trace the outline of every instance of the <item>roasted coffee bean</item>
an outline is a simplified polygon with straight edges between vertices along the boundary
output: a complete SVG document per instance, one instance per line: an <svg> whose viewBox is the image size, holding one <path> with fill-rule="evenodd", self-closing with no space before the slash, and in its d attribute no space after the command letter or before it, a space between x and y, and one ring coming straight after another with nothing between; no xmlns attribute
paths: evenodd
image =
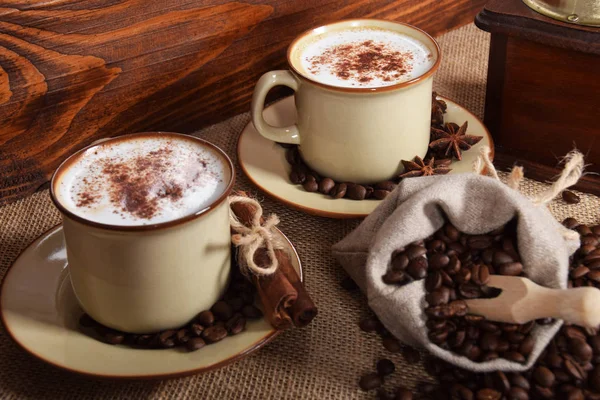
<svg viewBox="0 0 600 400"><path fill-rule="evenodd" d="M507 398L509 400L529 400L529 396L527 391L522 388L518 387L511 387L508 393Z"/></svg>
<svg viewBox="0 0 600 400"><path fill-rule="evenodd" d="M487 266L483 264L476 264L472 266L471 276L471 280L476 284L481 286L485 285L489 282L490 276L489 270Z"/></svg>
<svg viewBox="0 0 600 400"><path fill-rule="evenodd" d="M341 282L341 287L348 291L354 291L358 289L359 288L355 281L351 278L349 277L345 277Z"/></svg>
<svg viewBox="0 0 600 400"><path fill-rule="evenodd" d="M402 271L392 270L388 270L384 276L382 278L383 282L390 285L395 284L403 284L407 283L411 281L411 278L406 273Z"/></svg>
<svg viewBox="0 0 600 400"><path fill-rule="evenodd" d="M499 339L498 335L493 333L487 332L480 336L479 340L479 344L483 351L496 351L498 347Z"/></svg>
<svg viewBox="0 0 600 400"><path fill-rule="evenodd" d="M491 246L493 242L492 238L490 236L484 235L477 235L475 236L469 236L467 240L467 244L469 248L478 250L482 250L487 248Z"/></svg>
<svg viewBox="0 0 600 400"><path fill-rule="evenodd" d="M429 318L426 323L427 328L431 330L440 330L446 327L448 321L444 320L439 320L431 318Z"/></svg>
<svg viewBox="0 0 600 400"><path fill-rule="evenodd" d="M535 342L532 336L529 335L525 337L525 338L519 345L518 352L524 355L524 356L528 356L533 350L533 348L535 344Z"/></svg>
<svg viewBox="0 0 600 400"><path fill-rule="evenodd" d="M408 266L406 270L411 277L416 280L420 280L426 277L427 273L428 265L426 257L418 257L420 258L415 258L410 261Z"/></svg>
<svg viewBox="0 0 600 400"><path fill-rule="evenodd" d="M366 318L362 320L361 320L359 324L360 329L364 331L365 332L374 332L379 330L383 327L382 326L381 322L377 319L373 318Z"/></svg>
<svg viewBox="0 0 600 400"><path fill-rule="evenodd" d="M580 202L580 197L572 191L564 190L562 193L562 197L565 202L569 204L576 204Z"/></svg>
<svg viewBox="0 0 600 400"><path fill-rule="evenodd" d="M347 192L347 184L343 183L339 183L334 186L329 193L330 196L336 199L339 199L345 197Z"/></svg>
<svg viewBox="0 0 600 400"><path fill-rule="evenodd" d="M205 310L207 311L203 311L196 317L196 321L200 324L205 327L209 326L213 324L215 320L213 313L211 311Z"/></svg>
<svg viewBox="0 0 600 400"><path fill-rule="evenodd" d="M323 178L319 183L318 187L318 191L324 195L328 195L335 185L335 182L330 178Z"/></svg>
<svg viewBox="0 0 600 400"><path fill-rule="evenodd" d="M571 387L565 394L566 396L566 400L584 400L585 398L583 391L580 389L575 387Z"/></svg>
<svg viewBox="0 0 600 400"><path fill-rule="evenodd" d="M163 347L168 348L176 346L175 345L176 335L177 331L173 330L168 330L160 333L158 337L159 337L159 342L162 348Z"/></svg>
<svg viewBox="0 0 600 400"><path fill-rule="evenodd" d="M526 359L521 353L513 351L509 351L511 352L504 352L503 357L509 360L519 363L525 363Z"/></svg>
<svg viewBox="0 0 600 400"><path fill-rule="evenodd" d="M381 190L377 189L379 190L374 190L371 196L373 198L377 200L384 200L390 193L390 192L385 190Z"/></svg>
<svg viewBox="0 0 600 400"><path fill-rule="evenodd" d="M396 353L400 352L402 348L400 343L398 340L391 336L383 338L382 343L385 349L389 351L389 352Z"/></svg>
<svg viewBox="0 0 600 400"><path fill-rule="evenodd" d="M459 241L461 233L452 225L448 223L443 228L445 235L446 236L453 242Z"/></svg>
<svg viewBox="0 0 600 400"><path fill-rule="evenodd" d="M176 334L176 340L178 344L185 344L190 338L190 334L188 330L184 328L179 330L178 330Z"/></svg>
<svg viewBox="0 0 600 400"><path fill-rule="evenodd" d="M373 192L374 192L374 188L372 186L366 185L364 186L366 190L365 199L369 199L372 198Z"/></svg>
<svg viewBox="0 0 600 400"><path fill-rule="evenodd" d="M505 340L500 340L497 347L497 351L500 353L502 353L507 352L510 348L510 344Z"/></svg>
<svg viewBox="0 0 600 400"><path fill-rule="evenodd" d="M398 184L393 181L384 181L376 184L375 184L374 188L378 190L384 190L390 192L394 190L397 186L397 185Z"/></svg>
<svg viewBox="0 0 600 400"><path fill-rule="evenodd" d="M115 345L123 343L125 339L125 335L123 333L115 331L110 330L106 332L105 332L103 336L104 341L107 343Z"/></svg>
<svg viewBox="0 0 600 400"><path fill-rule="evenodd" d="M240 297L236 296L231 298L227 300L227 302L231 307L234 312L239 311L242 309L245 304L244 300Z"/></svg>
<svg viewBox="0 0 600 400"><path fill-rule="evenodd" d="M309 174L306 178L304 184L303 182L303 187L305 191L310 192L317 192L319 188L319 185L315 179L310 175ZM310 179L311 176L314 179Z"/></svg>
<svg viewBox="0 0 600 400"><path fill-rule="evenodd" d="M210 343L214 343L219 341L225 338L228 333L226 328L222 326L218 325L214 325L205 329L202 333L202 337L206 342Z"/></svg>
<svg viewBox="0 0 600 400"><path fill-rule="evenodd" d="M515 246L513 242L513 239L509 237L505 237L502 241L502 248L504 252L510 255L513 259L518 260L519 256Z"/></svg>
<svg viewBox="0 0 600 400"><path fill-rule="evenodd" d="M253 305L249 304L247 304L247 305L243 307L241 311L244 316L249 319L257 319L262 317L262 311Z"/></svg>
<svg viewBox="0 0 600 400"><path fill-rule="evenodd" d="M500 371L496 371L486 376L490 376L491 378L492 387L501 393L506 394L509 390L511 386L507 376L504 372Z"/></svg>
<svg viewBox="0 0 600 400"><path fill-rule="evenodd" d="M442 277L440 273L436 271L435 272L429 273L425 281L425 287L427 292L432 292L442 287Z"/></svg>
<svg viewBox="0 0 600 400"><path fill-rule="evenodd" d="M574 379L579 380L583 380L585 377L585 372L579 364L569 358L565 358L564 361L564 367L565 369Z"/></svg>
<svg viewBox="0 0 600 400"><path fill-rule="evenodd" d="M431 306L438 306L443 304L447 304L449 301L449 289L445 287L442 287L439 289L431 292L426 295L425 299L427 303Z"/></svg>
<svg viewBox="0 0 600 400"><path fill-rule="evenodd" d="M383 381L379 375L375 373L370 373L361 377L359 381L359 385L362 390L367 391L371 390L376 389L382 385Z"/></svg>
<svg viewBox="0 0 600 400"><path fill-rule="evenodd" d="M473 392L467 387L457 383L455 383L450 386L449 391L450 395L452 399L465 400L472 400L475 398Z"/></svg>
<svg viewBox="0 0 600 400"><path fill-rule="evenodd" d="M412 347L408 346L404 346L402 350L402 354L405 360L411 364L415 364L421 361L421 356L420 352L416 349Z"/></svg>
<svg viewBox="0 0 600 400"><path fill-rule="evenodd" d="M581 236L585 236L588 235L593 234L593 233L589 227L585 225L580 225L575 228L575 229Z"/></svg>
<svg viewBox="0 0 600 400"><path fill-rule="evenodd" d="M524 334L517 332L511 332L505 335L505 336L509 343L514 344L519 344L524 340L525 336Z"/></svg>
<svg viewBox="0 0 600 400"><path fill-rule="evenodd" d="M391 375L395 370L395 366L393 362L391 360L387 359L382 359L377 362L376 367L378 374L383 377L384 376Z"/></svg>
<svg viewBox="0 0 600 400"><path fill-rule="evenodd" d="M482 293L480 287L471 283L465 283L460 285L459 284L458 290L459 294L464 298L468 299L472 299L480 297Z"/></svg>
<svg viewBox="0 0 600 400"><path fill-rule="evenodd" d="M225 323L225 327L230 335L235 335L241 332L245 329L246 323L246 319L240 314L236 314L229 320Z"/></svg>
<svg viewBox="0 0 600 400"><path fill-rule="evenodd" d="M462 346L463 345L466 338L466 331L464 330L459 330L457 331L452 333L448 341L449 346L452 348L458 348Z"/></svg>
<svg viewBox="0 0 600 400"><path fill-rule="evenodd" d="M429 258L429 267L436 270L444 268L449 265L450 259L446 254L438 253L437 253L432 255Z"/></svg>
<svg viewBox="0 0 600 400"><path fill-rule="evenodd" d="M554 384L555 377L551 370L543 366L537 366L533 371L533 377L538 385L549 388Z"/></svg>
<svg viewBox="0 0 600 400"><path fill-rule="evenodd" d="M449 274L454 275L460 271L461 269L462 264L461 262L456 255L455 255L450 256L450 257L448 265L446 267L446 272Z"/></svg>
<svg viewBox="0 0 600 400"><path fill-rule="evenodd" d="M464 284L470 281L471 279L471 271L467 268L462 268L461 270L457 272L453 279L454 279L455 282L460 284Z"/></svg>
<svg viewBox="0 0 600 400"><path fill-rule="evenodd" d="M436 239L427 243L427 246L428 254L437 253L443 253L446 249L446 244L441 240ZM431 263L431 257L430 259L430 265Z"/></svg>
<svg viewBox="0 0 600 400"><path fill-rule="evenodd" d="M223 301L219 301L214 304L211 310L213 314L216 319L222 321L226 321L231 318L233 314L233 310L231 306L227 302Z"/></svg>
<svg viewBox="0 0 600 400"><path fill-rule="evenodd" d="M497 273L501 275L512 276L517 276L521 274L523 270L523 267L521 263L517 262L512 262L514 263L508 263L500 265L496 268Z"/></svg>
<svg viewBox="0 0 600 400"><path fill-rule="evenodd" d="M441 344L445 342L447 340L449 333L448 329L442 329L444 330L434 331L430 331L428 334L430 341L436 344Z"/></svg>
<svg viewBox="0 0 600 400"><path fill-rule="evenodd" d="M398 388L395 394L394 400L413 400L413 397L412 392L405 388L399 387L401 388Z"/></svg>
<svg viewBox="0 0 600 400"><path fill-rule="evenodd" d="M577 361L581 364L587 363L592 360L593 352L592 348L587 343L585 340L575 339L570 339L568 347L570 353L575 359Z"/></svg>
<svg viewBox="0 0 600 400"><path fill-rule="evenodd" d="M563 226L564 226L569 229L573 229L577 227L579 224L575 218L573 218L569 217L562 221Z"/></svg>
<svg viewBox="0 0 600 400"><path fill-rule="evenodd" d="M193 337L195 338L190 338L186 343L186 347L189 351L193 351L198 350L202 348L206 345L206 343L202 338L198 337Z"/></svg>
<svg viewBox="0 0 600 400"><path fill-rule="evenodd" d="M403 252L399 253L397 253L393 256L391 264L393 269L397 271L401 271L405 270L409 263L409 259L407 255Z"/></svg>
<svg viewBox="0 0 600 400"><path fill-rule="evenodd" d="M594 369L590 372L589 377L589 384L591 388L597 392L600 392L600 365L598 365L594 367Z"/></svg>
<svg viewBox="0 0 600 400"><path fill-rule="evenodd" d="M297 146L289 148L286 152L286 159L290 165L297 165L303 162L301 158Z"/></svg>
<svg viewBox="0 0 600 400"><path fill-rule="evenodd" d="M293 168L289 176L290 180L291 183L296 184L303 184L306 180L306 173L303 171L299 169L295 168Z"/></svg>
<svg viewBox="0 0 600 400"><path fill-rule="evenodd" d="M96 326L97 324L97 322L91 318L88 314L84 314L80 317L79 321L79 325L84 328L92 328Z"/></svg>
<svg viewBox="0 0 600 400"><path fill-rule="evenodd" d="M561 331L567 338L572 339L586 340L586 336L585 333L575 326L563 326L561 330Z"/></svg>
<svg viewBox="0 0 600 400"><path fill-rule="evenodd" d="M458 242L452 242L447 245L448 250L447 253L449 256L454 255L461 255L467 251L467 250L464 245Z"/></svg>
<svg viewBox="0 0 600 400"><path fill-rule="evenodd" d="M591 271L587 274L587 278L594 282L600 282L600 269L594 269L596 270ZM599 267L600 268L600 264Z"/></svg>
<svg viewBox="0 0 600 400"><path fill-rule="evenodd" d="M587 267L582 265L576 268L570 272L570 276L574 279L577 279L582 277L586 275L590 272L590 269Z"/></svg>
<svg viewBox="0 0 600 400"><path fill-rule="evenodd" d="M352 200L364 200L366 196L367 192L366 188L364 186L356 184L348 185L346 194L347 198L348 198Z"/></svg>
<svg viewBox="0 0 600 400"><path fill-rule="evenodd" d="M450 275L445 272L446 271L440 270L439 272L442 277L442 283L447 286L449 287L453 287L454 286L454 282Z"/></svg>
<svg viewBox="0 0 600 400"><path fill-rule="evenodd" d="M550 388L546 388L538 385L534 385L534 392L540 397L544 399L554 399L555 397L553 392Z"/></svg>
<svg viewBox="0 0 600 400"><path fill-rule="evenodd" d="M515 261L513 257L504 251L499 250L494 253L492 262L494 267L497 267L501 265L511 263Z"/></svg>
<svg viewBox="0 0 600 400"><path fill-rule="evenodd" d="M580 238L581 245L584 246L588 245L596 247L599 243L598 239L595 235L591 234L593 235L587 235Z"/></svg>

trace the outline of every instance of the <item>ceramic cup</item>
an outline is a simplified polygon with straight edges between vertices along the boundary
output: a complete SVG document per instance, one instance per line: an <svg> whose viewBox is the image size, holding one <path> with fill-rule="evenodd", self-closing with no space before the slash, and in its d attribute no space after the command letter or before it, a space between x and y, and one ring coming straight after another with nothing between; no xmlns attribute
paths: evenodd
<svg viewBox="0 0 600 400"><path fill-rule="evenodd" d="M118 137L84 148L63 162L53 175L50 196L62 215L69 271L72 285L77 298L84 311L101 324L121 331L135 333L148 333L178 327L187 323L201 311L208 309L222 296L228 283L231 261L229 211L227 196L231 192L235 176L233 164L225 153L212 144L194 137L172 133L143 133ZM117 145L133 138L151 140L159 136L178 141L191 141L206 148L218 157L224 166L223 180L226 184L226 189L214 202L198 211L180 218L156 224L123 226L106 224L86 219L68 209L58 193L63 176L76 161L94 151L97 146Z"/></svg>
<svg viewBox="0 0 600 400"><path fill-rule="evenodd" d="M252 121L258 132L267 139L282 143L297 144L304 161L313 169L320 174L341 182L370 183L383 181L391 178L404 170L400 160L412 160L416 155L424 157L427 152L430 134L432 76L440 63L440 50L435 40L422 30L406 24L374 19L357 19L338 22L307 31L294 40L288 48L287 58L290 70L276 70L264 74L256 84L252 101ZM323 83L303 72L297 53L310 41L324 34L353 28L370 28L395 31L414 38L429 49L433 62L431 67L423 74L407 81L388 86L372 87L340 87ZM266 123L262 114L266 95L274 86L286 86L294 90L297 115L297 124L286 127L274 127Z"/></svg>

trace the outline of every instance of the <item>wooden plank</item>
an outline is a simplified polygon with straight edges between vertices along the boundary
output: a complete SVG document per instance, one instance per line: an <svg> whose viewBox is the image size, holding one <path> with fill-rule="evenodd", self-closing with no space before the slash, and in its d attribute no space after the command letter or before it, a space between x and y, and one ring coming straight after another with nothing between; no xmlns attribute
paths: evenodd
<svg viewBox="0 0 600 400"><path fill-rule="evenodd" d="M480 0L324 0L299 1L279 0L250 0L243 2L216 0L5 0L0 3L0 174L0 205L26 196L48 181L58 164L73 152L99 138L150 130L189 132L247 110L255 81L264 71L285 66L285 50L290 41L301 32L312 27L345 18L369 17L403 21L416 25L435 35L470 22L486 1Z"/></svg>

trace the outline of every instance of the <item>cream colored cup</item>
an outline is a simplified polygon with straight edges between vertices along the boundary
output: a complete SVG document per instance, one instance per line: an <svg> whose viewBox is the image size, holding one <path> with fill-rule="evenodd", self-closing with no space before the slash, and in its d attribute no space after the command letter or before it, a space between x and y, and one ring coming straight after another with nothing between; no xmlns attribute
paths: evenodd
<svg viewBox="0 0 600 400"><path fill-rule="evenodd" d="M403 170L400 160L411 160L416 156L424 157L428 148L430 132L432 85L432 76L440 63L440 50L434 39L422 30L405 24L381 20L367 19L357 19L330 24L309 31L296 38L288 48L287 58L291 70L278 70L265 73L256 84L252 101L252 121L258 132L267 139L283 143L298 144L302 157L310 167L320 174L341 182L372 183L390 179ZM302 74L294 62L295 53L302 43L326 32L343 30L352 27L365 27L397 31L413 37L429 48L435 63L426 73L412 80L389 86L372 88L343 88L324 84ZM282 85L295 90L295 101L297 112L297 124L286 127L274 127L267 124L262 115L265 98L270 89Z"/></svg>
<svg viewBox="0 0 600 400"><path fill-rule="evenodd" d="M135 333L147 333L178 327L187 323L201 311L208 309L222 296L228 283L231 259L229 213L227 198L232 189L235 175L232 162L224 152L208 142L189 136L171 133L143 133L118 137L86 148L69 157L56 171L51 181L51 196L54 203L62 213L69 271L74 292L83 310L93 318L104 325L121 331ZM85 152L95 147L127 140L132 137L146 136L150 140L158 135L167 135L176 140L193 141L209 148L222 159L225 171L224 181L228 183L224 193L211 205L193 214L174 220L152 225L122 226L108 225L87 220L71 212L61 204L57 191L62 173L80 157L85 157Z"/></svg>

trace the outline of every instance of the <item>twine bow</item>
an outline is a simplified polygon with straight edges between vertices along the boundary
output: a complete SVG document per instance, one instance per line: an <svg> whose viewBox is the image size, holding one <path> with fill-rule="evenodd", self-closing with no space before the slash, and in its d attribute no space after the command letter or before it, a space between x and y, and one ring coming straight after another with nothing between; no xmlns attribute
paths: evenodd
<svg viewBox="0 0 600 400"><path fill-rule="evenodd" d="M536 194L531 200L537 206L544 205L556 198L562 191L577 183L583 174L585 165L582 153L577 150L572 150L563 158L564 166L563 170L558 178L548 189ZM480 150L479 155L473 164L473 171L480 174L486 169L488 174L497 180L500 180L496 169L490 159L491 149L487 146L483 146ZM507 179L506 184L513 189L518 190L520 183L524 177L523 168L519 166L514 166ZM565 230L562 235L568 240L577 240L579 236L577 232L569 230Z"/></svg>
<svg viewBox="0 0 600 400"><path fill-rule="evenodd" d="M261 220L263 214L263 210L259 202L254 199L243 196L229 196L229 204L241 203L253 206L256 210L252 218L250 226L244 225L230 208L230 226L236 233L232 235L231 241L239 250L243 261L240 265L243 274L247 276L249 272L255 275L264 276L273 274L277 269L279 265L275 252L276 242L272 233L272 228L279 224L280 220L275 214L271 214L262 225ZM265 266L258 266L254 261L254 256L257 250L264 246L269 258L269 264Z"/></svg>

